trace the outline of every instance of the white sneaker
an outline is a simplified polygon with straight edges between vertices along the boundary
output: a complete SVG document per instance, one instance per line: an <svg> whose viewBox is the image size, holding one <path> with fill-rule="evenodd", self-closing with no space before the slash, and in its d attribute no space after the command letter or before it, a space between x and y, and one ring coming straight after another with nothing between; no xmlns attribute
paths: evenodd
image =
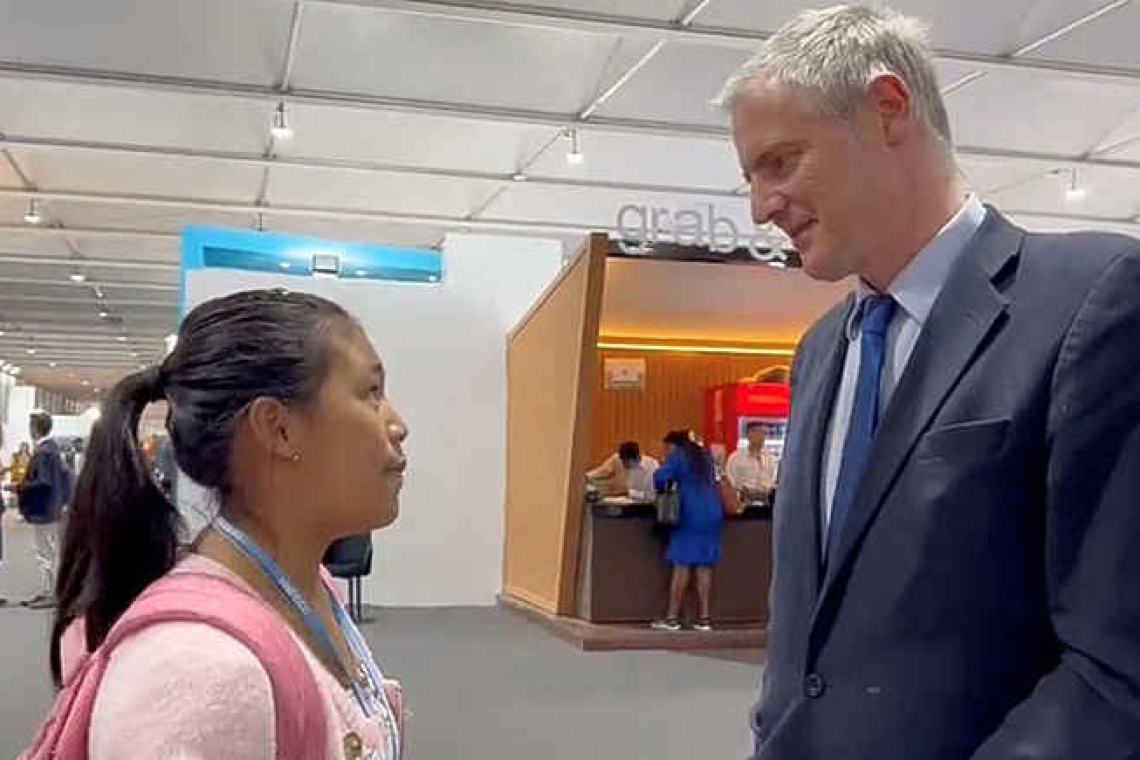
<svg viewBox="0 0 1140 760"><path fill-rule="evenodd" d="M652 622L650 627L654 630L665 631L677 631L681 630L680 623L674 619L665 619Z"/></svg>
<svg viewBox="0 0 1140 760"><path fill-rule="evenodd" d="M712 632L713 628L711 622L707 620L703 620L694 623L693 630L700 632Z"/></svg>

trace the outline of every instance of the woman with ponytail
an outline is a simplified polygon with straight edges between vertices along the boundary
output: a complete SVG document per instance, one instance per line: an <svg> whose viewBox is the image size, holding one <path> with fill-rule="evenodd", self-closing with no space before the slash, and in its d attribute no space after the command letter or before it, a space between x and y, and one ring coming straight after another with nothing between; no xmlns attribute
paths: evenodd
<svg viewBox="0 0 1140 760"><path fill-rule="evenodd" d="M125 378L112 392L90 437L86 462L72 500L57 584L58 611L50 639L52 677L65 691L98 672L97 687L85 726L85 756L98 760L184 756L257 760L287 757L373 757L394 760L401 752L399 694L383 679L362 637L346 615L319 563L328 545L340 537L385 527L397 518L407 428L385 395L384 366L358 323L334 303L317 297L281 291L248 291L209 302L189 313L174 350L161 365ZM167 426L178 467L189 479L216 493L218 516L184 552L180 551L181 520L141 459L137 430L145 406L158 400L168 403ZM68 714L48 721L29 757L46 756L52 726L76 720L73 703ZM321 737L321 751L285 746L301 735ZM315 719L303 697L311 691L319 696ZM281 663L302 663L300 676Z"/></svg>
<svg viewBox="0 0 1140 760"><path fill-rule="evenodd" d="M671 534L665 559L673 567L666 617L651 624L654 629L673 631L680 630L680 609L695 573L698 608L698 617L694 624L696 631L711 631L710 605L713 567L719 563L723 522L723 509L716 483L715 467L709 452L687 431L672 431L664 439L667 456L665 464L654 473L654 485L659 492L672 485L678 486L681 508L679 521Z"/></svg>

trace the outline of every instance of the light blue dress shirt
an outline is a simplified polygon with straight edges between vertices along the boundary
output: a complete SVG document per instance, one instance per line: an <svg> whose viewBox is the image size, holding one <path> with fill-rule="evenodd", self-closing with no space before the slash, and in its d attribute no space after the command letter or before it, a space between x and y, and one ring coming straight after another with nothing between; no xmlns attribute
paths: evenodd
<svg viewBox="0 0 1140 760"><path fill-rule="evenodd" d="M887 290L898 304L888 330L886 352L880 383L881 408L886 411L893 393L905 369L925 323L953 265L965 250L986 216L985 206L972 194L956 214L895 278ZM875 292L861 280L857 287L857 303L847 322L845 331L848 344L841 380L827 432L822 467L821 558L827 545L828 528L853 404L860 360L860 323L865 299Z"/></svg>

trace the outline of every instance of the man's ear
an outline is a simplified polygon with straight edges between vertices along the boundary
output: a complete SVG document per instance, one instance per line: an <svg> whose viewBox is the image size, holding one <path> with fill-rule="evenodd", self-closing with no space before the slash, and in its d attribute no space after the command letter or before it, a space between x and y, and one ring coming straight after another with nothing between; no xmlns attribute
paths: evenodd
<svg viewBox="0 0 1140 760"><path fill-rule="evenodd" d="M877 138L890 147L899 145L910 136L916 123L912 94L908 85L897 75L890 73L883 73L874 77L868 86L866 104Z"/></svg>
<svg viewBox="0 0 1140 760"><path fill-rule="evenodd" d="M302 433L295 417L286 406L277 399L266 397L259 397L252 402L247 413L249 428L252 438L261 449L276 459L295 460L299 458L302 446Z"/></svg>

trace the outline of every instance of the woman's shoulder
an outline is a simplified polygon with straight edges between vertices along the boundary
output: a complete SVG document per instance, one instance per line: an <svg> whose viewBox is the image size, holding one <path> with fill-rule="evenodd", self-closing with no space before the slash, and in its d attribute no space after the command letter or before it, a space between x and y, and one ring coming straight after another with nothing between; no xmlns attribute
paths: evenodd
<svg viewBox="0 0 1140 760"><path fill-rule="evenodd" d="M267 672L254 654L240 642L209 624L191 622L157 623L121 642L110 655L94 707L89 744L92 759L168 756L172 750L204 757L270 758L274 756L274 696Z"/></svg>

